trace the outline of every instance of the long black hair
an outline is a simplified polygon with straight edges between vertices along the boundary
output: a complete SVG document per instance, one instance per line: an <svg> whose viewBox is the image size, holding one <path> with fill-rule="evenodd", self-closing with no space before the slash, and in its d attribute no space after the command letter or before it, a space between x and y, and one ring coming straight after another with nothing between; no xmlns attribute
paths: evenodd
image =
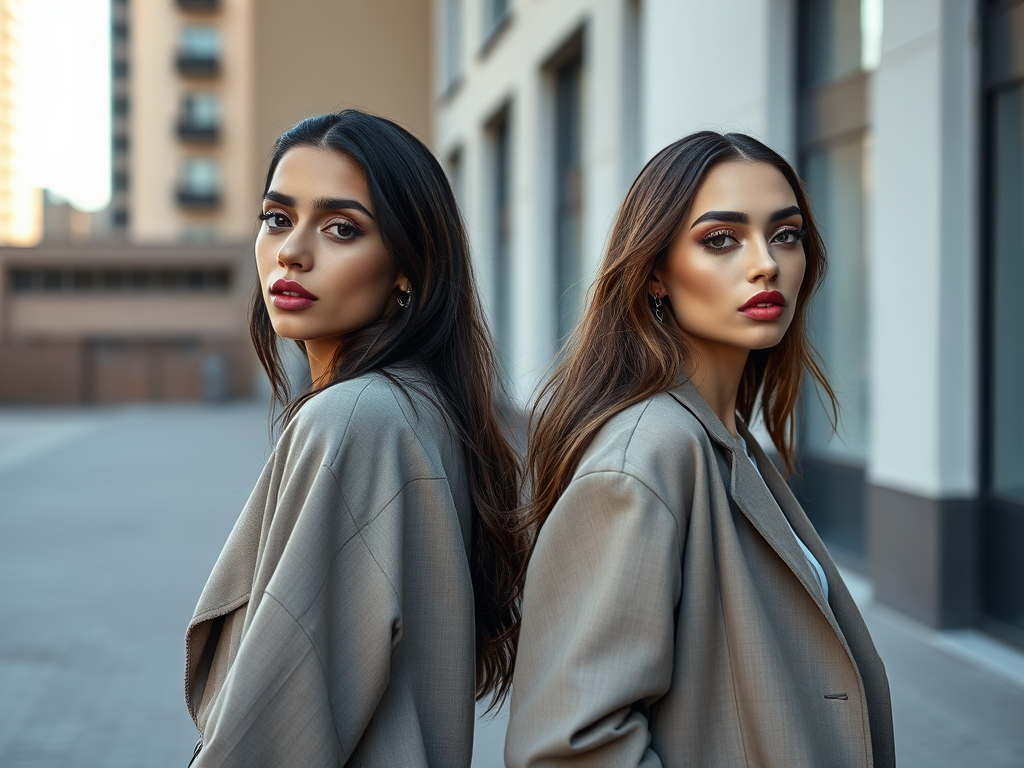
<svg viewBox="0 0 1024 768"><path fill-rule="evenodd" d="M392 121L351 109L305 119L285 132L276 142L266 179L265 194L283 154L298 146L323 147L343 154L362 167L384 246L395 265L408 278L412 303L406 308L390 307L379 320L347 335L329 367L327 387L399 363L414 364L429 375L440 398L440 406L464 451L474 512L471 568L475 595L477 651L477 697L492 694L496 703L505 697L510 687L519 625L525 542L515 531L521 473L520 461L499 424L496 396L501 392L491 338L486 328L474 282L468 242L458 206L442 168L424 143ZM283 406L282 419L287 424L304 402L319 390L312 387L292 399L279 353L278 342L257 280L250 303L250 332L259 358L270 379L275 399Z"/></svg>

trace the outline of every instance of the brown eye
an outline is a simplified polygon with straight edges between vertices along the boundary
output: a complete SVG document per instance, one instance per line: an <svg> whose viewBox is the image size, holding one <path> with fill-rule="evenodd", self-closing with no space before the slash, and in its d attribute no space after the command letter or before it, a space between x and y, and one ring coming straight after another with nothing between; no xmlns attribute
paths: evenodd
<svg viewBox="0 0 1024 768"><path fill-rule="evenodd" d="M792 245L797 243L804 239L808 230L799 230L795 228L785 228L776 233L772 239L773 243L784 245Z"/></svg>
<svg viewBox="0 0 1024 768"><path fill-rule="evenodd" d="M713 232L701 239L701 244L713 252L727 251L739 243L730 232Z"/></svg>
<svg viewBox="0 0 1024 768"><path fill-rule="evenodd" d="M339 240L351 240L359 236L361 232L357 227L350 222L343 221L334 223L328 226L327 230Z"/></svg>
<svg viewBox="0 0 1024 768"><path fill-rule="evenodd" d="M282 213L274 211L261 213L258 218L267 223L268 229L273 230L289 227L291 223L287 217Z"/></svg>

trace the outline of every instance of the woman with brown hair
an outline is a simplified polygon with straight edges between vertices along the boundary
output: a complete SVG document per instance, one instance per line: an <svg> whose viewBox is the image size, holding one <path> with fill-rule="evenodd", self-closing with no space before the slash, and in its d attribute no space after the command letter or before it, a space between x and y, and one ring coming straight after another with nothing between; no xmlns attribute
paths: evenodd
<svg viewBox="0 0 1024 768"><path fill-rule="evenodd" d="M503 698L510 684L524 549L513 525L520 480L519 464L497 421L495 361L474 284L465 232L452 191L437 161L420 141L389 120L350 110L306 119L283 134L275 146L264 189L255 249L258 276L249 321L256 351L284 408L282 434L203 591L186 636L185 699L202 737L193 763L204 766L381 766L469 768L477 697ZM278 339L295 340L309 359L312 387L290 401L278 351Z"/></svg>
<svg viewBox="0 0 1024 768"><path fill-rule="evenodd" d="M890 766L895 764L887 677L857 608L823 545L786 483L746 426L758 412L787 472L794 466L794 412L806 371L836 409L834 397L809 344L806 327L808 301L825 274L825 250L802 186L793 168L774 151L746 135L700 132L664 148L640 173L621 207L584 315L535 410L528 460L533 496L526 523L537 533L527 573L506 753L510 768L550 766L807 766Z"/></svg>

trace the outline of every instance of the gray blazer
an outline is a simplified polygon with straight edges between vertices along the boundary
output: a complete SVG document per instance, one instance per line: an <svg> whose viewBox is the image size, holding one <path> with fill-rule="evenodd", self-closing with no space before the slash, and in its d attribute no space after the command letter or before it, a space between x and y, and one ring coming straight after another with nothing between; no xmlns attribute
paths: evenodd
<svg viewBox="0 0 1024 768"><path fill-rule="evenodd" d="M307 402L284 432L210 575L186 634L186 703L205 741L196 766L404 766L470 766L474 720L475 658L474 605L469 563L471 508L464 459L439 411L420 393L408 398L382 375L370 375L329 388Z"/></svg>
<svg viewBox="0 0 1024 768"><path fill-rule="evenodd" d="M509 768L569 766L649 767L714 766L885 767L895 764L889 692L885 673L860 614L826 550L789 488L744 426L739 425L771 492L694 386L687 382L615 415L599 432L541 531L528 571L505 757ZM827 601L785 519L823 566L830 587Z"/></svg>

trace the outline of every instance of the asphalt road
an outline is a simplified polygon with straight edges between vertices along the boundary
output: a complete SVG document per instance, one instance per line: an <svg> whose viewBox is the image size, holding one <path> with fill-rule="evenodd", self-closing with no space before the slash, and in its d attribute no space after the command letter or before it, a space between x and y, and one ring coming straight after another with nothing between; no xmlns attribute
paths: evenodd
<svg viewBox="0 0 1024 768"><path fill-rule="evenodd" d="M0 409L0 765L5 768L182 767L187 764L197 734L182 702L183 634L205 579L270 450L265 407L261 403L222 405L137 406L106 409ZM866 617L890 674L900 768L1024 768L1024 656L973 633L933 633L871 602L869 584L858 584ZM501 714L478 723L474 768L498 768L506 718Z"/></svg>

